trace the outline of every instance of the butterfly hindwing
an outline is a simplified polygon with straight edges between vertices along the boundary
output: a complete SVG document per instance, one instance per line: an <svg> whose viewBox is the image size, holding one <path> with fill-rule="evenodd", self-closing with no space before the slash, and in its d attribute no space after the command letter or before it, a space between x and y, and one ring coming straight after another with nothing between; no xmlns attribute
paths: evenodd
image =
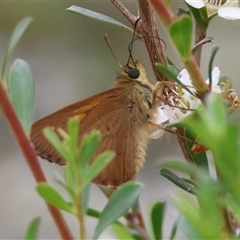
<svg viewBox="0 0 240 240"><path fill-rule="evenodd" d="M85 133L89 133L92 129L96 129L100 131L102 135L102 140L99 148L95 156L100 153L107 150L112 150L116 152L116 157L94 181L99 184L106 185L112 185L117 186L124 182L130 180L135 177L136 171L135 161L136 159L135 152L138 144L139 134L138 130L139 126L132 113L132 110L128 110L130 100L127 96L125 88L114 88L98 94L79 102L70 105L34 123L32 127L31 138L35 146L38 155L47 160L61 165L65 165L65 161L48 141L44 136L42 130L48 126L56 131L59 128L66 130L66 125L69 118L78 115L81 121L80 125L79 142L80 142Z"/></svg>

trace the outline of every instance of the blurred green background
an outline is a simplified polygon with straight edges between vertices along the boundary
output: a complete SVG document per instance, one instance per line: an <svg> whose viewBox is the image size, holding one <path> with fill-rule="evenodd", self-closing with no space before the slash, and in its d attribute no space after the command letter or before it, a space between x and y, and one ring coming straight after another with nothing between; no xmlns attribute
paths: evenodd
<svg viewBox="0 0 240 240"><path fill-rule="evenodd" d="M76 5L106 14L130 26L118 10L108 1L0 1L0 59L2 63L8 40L16 24L23 18L31 15L34 19L14 53L13 59L21 58L27 61L31 67L36 83L35 120L69 104L80 100L111 87L116 77L119 68L111 54L104 40L104 34L108 32L112 48L119 61L123 64L127 62L128 54L127 46L132 37L130 32L107 24L73 14L64 10L72 5ZM54 224L43 202L38 196L35 190L36 184L28 167L1 112L0 113L0 239L21 239L28 224L35 216L42 216L40 239L55 239L59 237ZM158 140L152 140L148 149L146 163L137 176L137 180L142 182L145 186L145 190L142 195L140 203L146 220L152 203L158 201L168 200L170 195L175 192L182 192L158 174L160 163L165 157L174 157L183 158L175 137L168 134ZM207 69L211 48L216 45L221 47L213 64L219 66L222 75L227 75L231 77L236 91L240 93L239 76L240 70L239 63L240 49L239 45L240 33L240 26L238 22L229 21L216 17L210 24L208 35L215 39L214 43L204 47L201 67L203 74L207 78ZM151 67L143 44L139 40L134 47L134 57L139 58L146 66L149 80L153 83L155 82ZM90 207L101 210L107 200L100 192L93 184L91 191ZM53 181L53 171L63 172L62 168L40 159L42 166L49 181L56 185ZM167 239L172 223L178 215L172 204L168 208L165 225L165 235ZM181 68L183 68L171 47L163 30L161 36L167 44L168 56ZM77 236L77 221L68 214L64 214L76 238ZM87 223L89 238L96 223L95 219L88 218ZM136 6L134 1L124 1L132 13L136 13ZM184 1L173 2L176 13L178 7L185 8ZM110 229L101 236L106 239L112 238ZM240 114L234 113L233 117L237 122Z"/></svg>

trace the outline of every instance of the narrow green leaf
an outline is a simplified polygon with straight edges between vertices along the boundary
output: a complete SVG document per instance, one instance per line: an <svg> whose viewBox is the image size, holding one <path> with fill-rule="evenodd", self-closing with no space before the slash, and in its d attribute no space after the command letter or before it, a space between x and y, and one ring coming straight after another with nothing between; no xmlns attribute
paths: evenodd
<svg viewBox="0 0 240 240"><path fill-rule="evenodd" d="M70 159L72 160L66 162L65 171L64 170L65 178L66 182L70 189L72 189L72 190L75 196L74 188L75 190L76 185L78 185L79 184L75 181L78 179L78 171L79 171L75 163L74 159Z"/></svg>
<svg viewBox="0 0 240 240"><path fill-rule="evenodd" d="M195 45L192 49L192 53L195 54L199 48L201 46L208 43L213 43L213 41L214 43L213 38L209 37L207 37L203 39Z"/></svg>
<svg viewBox="0 0 240 240"><path fill-rule="evenodd" d="M36 188L39 195L48 203L60 209L70 213L72 214L73 213L73 209L70 203L65 201L63 198L53 187L46 183L40 183Z"/></svg>
<svg viewBox="0 0 240 240"><path fill-rule="evenodd" d="M92 130L90 133L90 134L84 136L82 141L81 144L79 153L77 157L77 163L80 167L84 167L89 161L94 154L95 152L98 148L100 143L101 137L101 136L100 132L96 130Z"/></svg>
<svg viewBox="0 0 240 240"><path fill-rule="evenodd" d="M87 184L83 190L82 189L82 194L83 210L85 214L86 214L88 210L90 191L91 184Z"/></svg>
<svg viewBox="0 0 240 240"><path fill-rule="evenodd" d="M1 78L2 80L6 79L6 73L9 61L12 54L16 46L20 40L26 29L32 20L32 18L28 17L29 18L25 18L20 21L15 28L10 39L10 41L8 46L7 51L4 57L4 60L1 73Z"/></svg>
<svg viewBox="0 0 240 240"><path fill-rule="evenodd" d="M191 185L195 188L199 188L200 187L198 183L195 181L191 179L187 178L181 178L182 180Z"/></svg>
<svg viewBox="0 0 240 240"><path fill-rule="evenodd" d="M24 235L24 240L36 240L37 238L38 233L41 219L40 217L37 217L35 218L30 222Z"/></svg>
<svg viewBox="0 0 240 240"><path fill-rule="evenodd" d="M219 47L214 47L211 52L211 53L209 64L208 69L209 83L211 89L212 87L212 69L213 61L215 57L217 52L219 49Z"/></svg>
<svg viewBox="0 0 240 240"><path fill-rule="evenodd" d="M176 67L176 66L171 59L167 57L168 66L169 65L171 65Z"/></svg>
<svg viewBox="0 0 240 240"><path fill-rule="evenodd" d="M207 32L206 31L208 25L209 19L207 18L203 18L201 13L200 13L199 9L197 9L188 4L187 5L195 20L199 26L202 30L203 32Z"/></svg>
<svg viewBox="0 0 240 240"><path fill-rule="evenodd" d="M133 240L135 240L135 238L131 235L126 227L121 224L115 223L112 226L113 230L116 235L118 239Z"/></svg>
<svg viewBox="0 0 240 240"><path fill-rule="evenodd" d="M68 160L70 158L69 151L67 151L67 150L64 146L64 145L60 140L57 135L51 128L48 127L43 130L45 136L49 141L62 156L64 159Z"/></svg>
<svg viewBox="0 0 240 240"><path fill-rule="evenodd" d="M66 9L66 10L83 16L91 18L108 23L112 24L130 31L133 32L133 30L122 23L110 17L100 13L83 8L76 6L74 6L74 5L70 7Z"/></svg>
<svg viewBox="0 0 240 240"><path fill-rule="evenodd" d="M187 15L182 15L170 26L169 31L169 32L171 39L179 53L183 58L186 58L188 56L189 56L191 50L192 36L192 23L191 18Z"/></svg>
<svg viewBox="0 0 240 240"><path fill-rule="evenodd" d="M168 160L168 161L161 164L161 166L165 168L169 168L174 169L180 171L184 173L190 174L194 174L196 170L193 166L187 164L179 161L179 160L172 161Z"/></svg>
<svg viewBox="0 0 240 240"><path fill-rule="evenodd" d="M178 217L175 221L172 228L171 233L169 240L174 240L175 238L175 237L179 223L181 215L179 216Z"/></svg>
<svg viewBox="0 0 240 240"><path fill-rule="evenodd" d="M151 210L151 223L153 234L154 239L156 239L161 240L163 236L162 229L163 231L163 226L165 210L166 205L165 202L158 202L156 203L155 203Z"/></svg>
<svg viewBox="0 0 240 240"><path fill-rule="evenodd" d="M76 152L78 144L79 129L80 121L79 117L77 116L73 117L68 120L68 128L69 140L70 140L69 144L71 149L71 152Z"/></svg>
<svg viewBox="0 0 240 240"><path fill-rule="evenodd" d="M90 208L88 208L87 211L87 215L95 218L99 218L101 216L101 212L98 211L94 209Z"/></svg>
<svg viewBox="0 0 240 240"><path fill-rule="evenodd" d="M91 217L98 218L100 218L101 214L102 213L96 210L91 208L87 208L86 214ZM121 224L121 222L117 221L113 222L116 223Z"/></svg>
<svg viewBox="0 0 240 240"><path fill-rule="evenodd" d="M168 69L166 66L159 63L156 63L155 65L160 72L170 80L172 80L178 84L188 92L192 95L194 94L182 83L172 71L173 70Z"/></svg>
<svg viewBox="0 0 240 240"><path fill-rule="evenodd" d="M73 190L66 182L59 173L55 171L54 173L54 177L55 181L63 187L69 194L72 198L76 195L75 194Z"/></svg>
<svg viewBox="0 0 240 240"><path fill-rule="evenodd" d="M91 183L92 180L107 166L114 157L115 155L115 153L107 151L101 154L97 157L89 168L86 174L84 175L83 180L81 184L81 189L85 189L84 188L87 184Z"/></svg>
<svg viewBox="0 0 240 240"><path fill-rule="evenodd" d="M169 170L165 168L163 168L160 170L160 174L169 180L174 184L179 187L185 191L195 195L196 193L196 192L194 188L194 187L184 181L179 177L175 174Z"/></svg>
<svg viewBox="0 0 240 240"><path fill-rule="evenodd" d="M168 64L168 69L177 77L179 75L180 71L176 66Z"/></svg>
<svg viewBox="0 0 240 240"><path fill-rule="evenodd" d="M97 239L100 234L101 234L103 230L127 212L127 211L136 201L143 189L143 187L140 183L134 182L129 182L122 185L113 193L104 209L103 210L96 227L94 232L93 239Z"/></svg>
<svg viewBox="0 0 240 240"><path fill-rule="evenodd" d="M9 78L9 91L11 100L15 110L21 123L26 134L29 135L33 119L34 101L34 95L35 91L34 86L34 82L32 74L29 66L24 60L18 59L14 62L14 63L10 71Z"/></svg>

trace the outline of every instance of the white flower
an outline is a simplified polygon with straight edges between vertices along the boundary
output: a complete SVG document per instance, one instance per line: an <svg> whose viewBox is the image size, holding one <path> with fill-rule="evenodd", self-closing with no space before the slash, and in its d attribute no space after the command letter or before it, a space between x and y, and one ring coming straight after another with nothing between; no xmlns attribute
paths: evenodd
<svg viewBox="0 0 240 240"><path fill-rule="evenodd" d="M185 0L188 4L195 8L199 9L203 7L206 7L207 12L207 16L210 17L218 13L219 16L226 19L233 20L240 19L240 10L239 5L237 0L227 0L225 1L221 0L217 1L201 0Z"/></svg>
<svg viewBox="0 0 240 240"><path fill-rule="evenodd" d="M190 114L201 102L198 98L194 96L193 90L191 95L187 90L180 88L175 89L171 89L174 94L169 94L168 100L169 104L164 105L164 109L165 113L169 118L169 122L171 123L180 120ZM214 67L214 68L212 72L212 92L214 93L221 94L221 90L219 86L218 85L220 75L220 71L218 67ZM187 86L189 90L194 89L192 85L192 82L189 74L186 69L184 69L179 73L178 78L183 84ZM209 79L208 78L205 82L209 84Z"/></svg>
<svg viewBox="0 0 240 240"><path fill-rule="evenodd" d="M156 126L156 128L155 130L153 125L153 129L154 129L150 134L150 138L153 139L157 139L163 136L165 132L164 128L162 127L162 129L159 129L157 126L163 126L161 125L169 120L169 117L166 115L164 110L162 106L161 106L157 108L159 109L158 110L155 116L154 123Z"/></svg>

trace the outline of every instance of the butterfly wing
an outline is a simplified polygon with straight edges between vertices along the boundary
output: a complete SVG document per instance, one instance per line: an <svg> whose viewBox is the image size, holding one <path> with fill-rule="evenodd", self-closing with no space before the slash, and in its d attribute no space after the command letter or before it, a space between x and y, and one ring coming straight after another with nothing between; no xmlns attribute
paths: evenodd
<svg viewBox="0 0 240 240"><path fill-rule="evenodd" d="M38 155L47 160L61 165L65 165L65 161L45 138L42 131L45 127L50 126L53 130L60 128L66 129L67 120L71 117L77 115L80 117L81 123L79 135L79 142L85 133L89 133L92 129L96 129L100 131L102 135L102 140L99 148L95 156L100 153L107 150L112 150L116 152L116 155L114 159L94 181L95 182L102 185L110 185L117 186L135 177L137 170L142 163L145 153L144 149L146 144L145 138L143 133L141 133L141 128L134 117L132 106L130 106L130 101L125 88L115 88L111 89L84 100L68 106L34 123L32 127L31 138L35 146ZM139 158L138 154L139 150L143 152Z"/></svg>

